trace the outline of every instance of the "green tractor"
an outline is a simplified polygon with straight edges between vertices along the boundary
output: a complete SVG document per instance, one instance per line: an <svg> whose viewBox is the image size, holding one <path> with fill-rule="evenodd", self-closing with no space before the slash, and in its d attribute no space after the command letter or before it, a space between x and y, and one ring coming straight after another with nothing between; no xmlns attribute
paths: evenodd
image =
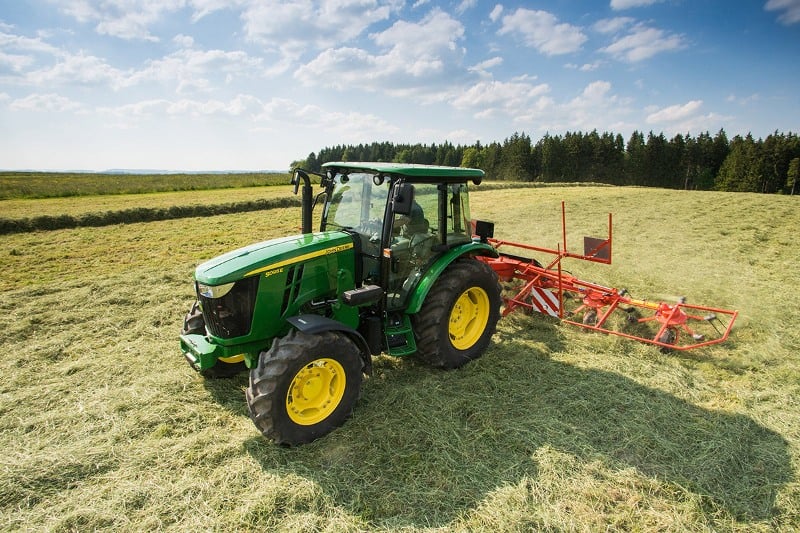
<svg viewBox="0 0 800 533"><path fill-rule="evenodd" d="M265 437L287 446L309 442L328 433L346 420L360 395L362 377L371 373L373 355L414 356L440 368L455 369L484 353L496 328L501 302L499 281L493 270L476 256L497 257L498 253L487 241L493 225L479 222L476 238L469 217L468 182L479 184L485 173L477 169L384 163L326 162L321 175L297 169L292 178L295 195L302 186L302 233L246 246L201 264L195 271L197 301L186 316L180 340L183 354L192 367L207 377L227 377L249 368L250 376L246 396L251 418ZM320 231L312 230L312 210L321 203ZM309 174L318 175L322 190L315 198Z"/></svg>

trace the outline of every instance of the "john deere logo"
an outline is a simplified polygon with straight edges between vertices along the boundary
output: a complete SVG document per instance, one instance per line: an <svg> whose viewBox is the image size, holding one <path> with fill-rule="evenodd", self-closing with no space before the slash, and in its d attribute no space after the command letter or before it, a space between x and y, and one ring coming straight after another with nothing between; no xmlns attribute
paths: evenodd
<svg viewBox="0 0 800 533"><path fill-rule="evenodd" d="M336 246L326 249L326 254L331 254L336 253L349 249L353 247L352 243L348 244L347 244Z"/></svg>

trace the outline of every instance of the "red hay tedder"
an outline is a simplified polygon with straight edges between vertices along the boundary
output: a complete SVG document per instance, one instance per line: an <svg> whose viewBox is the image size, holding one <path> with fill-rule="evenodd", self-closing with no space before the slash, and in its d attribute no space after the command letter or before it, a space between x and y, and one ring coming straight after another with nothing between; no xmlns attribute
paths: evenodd
<svg viewBox="0 0 800 533"><path fill-rule="evenodd" d="M686 303L683 297L677 303L655 302L631 298L626 289L610 288L580 279L562 270L562 259L571 258L606 264L611 264L612 240L612 215L608 215L608 237L604 239L584 237L584 254L571 253L567 248L565 207L562 201L562 244L555 249L551 249L487 237L483 237L501 253L498 258L478 257L493 269L499 278L514 295L503 297L505 305L501 316L505 316L517 309L540 313L559 318L567 323L591 330L619 336L659 346L662 351L687 350L720 343L727 339L738 313L735 311ZM554 258L544 265L535 259L504 253L510 248L546 254ZM473 233L490 236L493 228L477 228Z"/></svg>

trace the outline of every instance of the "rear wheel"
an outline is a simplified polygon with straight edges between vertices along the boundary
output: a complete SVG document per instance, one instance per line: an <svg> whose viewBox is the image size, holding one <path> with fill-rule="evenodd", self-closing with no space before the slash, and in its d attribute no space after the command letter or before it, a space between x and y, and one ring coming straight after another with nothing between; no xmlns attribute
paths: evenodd
<svg viewBox="0 0 800 533"><path fill-rule="evenodd" d="M260 353L258 366L251 370L249 387L245 391L251 418L263 435L279 444L295 445L310 442L326 434L343 424L350 414L359 396L363 366L358 347L344 334L337 332L327 332L313 335L292 331L287 336L275 340L270 350Z"/></svg>
<svg viewBox="0 0 800 533"><path fill-rule="evenodd" d="M499 318L500 296L501 289L494 271L487 265L476 260L461 260L454 263L444 271L431 290L419 312L413 318L415 331L417 335L418 356L433 366L450 369L460 367L468 362L481 356L487 347L494 332Z"/></svg>
<svg viewBox="0 0 800 533"><path fill-rule="evenodd" d="M213 379L220 378L229 378L234 376L247 369L243 356L241 355L229 358L219 359L213 367L199 371L204 377ZM199 306L199 302L196 300L185 317L183 326L180 335L191 334L205 335L205 324L203 316Z"/></svg>

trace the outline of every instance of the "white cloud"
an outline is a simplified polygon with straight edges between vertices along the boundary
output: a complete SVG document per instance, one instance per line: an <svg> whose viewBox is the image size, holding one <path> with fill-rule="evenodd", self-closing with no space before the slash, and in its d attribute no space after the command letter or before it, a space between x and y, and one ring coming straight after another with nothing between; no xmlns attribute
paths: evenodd
<svg viewBox="0 0 800 533"><path fill-rule="evenodd" d="M64 13L82 23L95 23L95 31L100 34L112 36L127 40L140 40L156 42L160 39L150 32L150 28L162 21L168 15L185 8L193 9L192 22L196 22L211 13L225 8L238 8L251 4L258 4L258 0L49 0Z"/></svg>
<svg viewBox="0 0 800 533"><path fill-rule="evenodd" d="M259 72L262 67L262 59L253 57L242 51L205 50L183 49L159 59L148 61L145 67L127 76L120 84L130 86L147 81L168 82L175 82L177 86L176 92L184 92L195 89L205 90L211 86L211 78L224 79L228 76L250 76L255 72Z"/></svg>
<svg viewBox="0 0 800 533"><path fill-rule="evenodd" d="M307 0L282 0L266 2L252 0L243 11L241 17L244 23L244 31L247 38L253 41L267 45L268 48L280 50L285 56L295 59L308 48L321 49L352 41L361 35L368 27L377 22L386 20L400 7L395 0L339 0L331 1Z"/></svg>
<svg viewBox="0 0 800 533"><path fill-rule="evenodd" d="M430 85L441 81L448 69L456 69L461 60L464 51L457 45L464 35L464 25L436 8L418 23L398 21L385 31L369 35L375 43L386 51L382 54L373 54L361 48L344 47L327 49L295 72L295 78L307 85L323 85L340 89L355 87L371 91L382 90L390 94L400 94L412 89L427 89L435 92L437 88Z"/></svg>
<svg viewBox="0 0 800 533"><path fill-rule="evenodd" d="M206 50L194 49L194 38L180 33L172 39L174 43L184 48L161 58L149 60L140 68L119 69L102 58L82 51L75 53L53 46L38 38L34 39L0 32L0 65L6 65L13 74L0 77L2 82L41 87L76 85L106 86L116 90L147 82L172 83L178 92L193 90L206 90L212 87L212 80L259 75L265 71L262 58L250 56L242 51Z"/></svg>
<svg viewBox="0 0 800 533"><path fill-rule="evenodd" d="M228 8L234 8L245 4L246 0L191 0L190 4L194 9L195 11L192 17L192 22L196 22L213 12Z"/></svg>
<svg viewBox="0 0 800 533"><path fill-rule="evenodd" d="M186 5L186 0L138 0L134 2L127 0L58 0L57 4L62 12L73 17L80 22L96 22L95 31L100 34L108 35L127 40L159 41L158 37L150 34L149 26L161 20L164 15L178 10Z"/></svg>
<svg viewBox="0 0 800 533"><path fill-rule="evenodd" d="M14 54L10 54L0 51L0 66L4 65L15 72L20 72L30 65L34 62L34 58L28 55Z"/></svg>
<svg viewBox="0 0 800 533"><path fill-rule="evenodd" d="M662 0L611 0L610 7L615 10L622 10L631 8L648 6L657 3L664 1Z"/></svg>
<svg viewBox="0 0 800 533"><path fill-rule="evenodd" d="M488 70L501 65L503 61L502 57L496 56L481 62L468 68L469 71L474 72L482 76L491 76Z"/></svg>
<svg viewBox="0 0 800 533"><path fill-rule="evenodd" d="M604 80L597 80L585 86L579 94L571 99L560 102L550 101L547 106L520 118L520 120L533 124L540 133L548 131L581 130L586 132L596 129L600 131L616 131L630 127L624 120L632 114L629 100L613 93L611 83Z"/></svg>
<svg viewBox="0 0 800 533"><path fill-rule="evenodd" d="M126 84L127 73L120 70L110 65L103 59L81 52L77 54L62 52L61 56L55 64L25 73L24 82L37 86L44 86L68 84L93 85L108 85L114 88L118 88Z"/></svg>
<svg viewBox="0 0 800 533"><path fill-rule="evenodd" d="M496 81L483 81L463 90L449 102L457 109L464 110L471 110L477 118L487 118L501 113L514 119L520 116L529 114L531 110L539 108L544 101L549 101L547 94L550 90L549 85L545 83L537 84L531 83L526 80L508 82Z"/></svg>
<svg viewBox="0 0 800 533"><path fill-rule="evenodd" d="M174 36L173 41L174 43L183 48L190 48L194 45L194 41L193 37L182 34Z"/></svg>
<svg viewBox="0 0 800 533"><path fill-rule="evenodd" d="M725 100L730 103L735 103L741 105L747 105L752 103L757 102L761 99L760 95L758 93L754 93L748 96L741 97L734 94L730 94Z"/></svg>
<svg viewBox="0 0 800 533"><path fill-rule="evenodd" d="M566 69L567 68L573 70L578 70L582 72L591 72L597 70L602 64L602 62L598 60L591 63L586 63L582 65L572 64L574 63L568 63L564 65Z"/></svg>
<svg viewBox="0 0 800 533"><path fill-rule="evenodd" d="M337 139L343 142L369 142L379 138L385 138L399 130L396 126L373 114L363 113L356 111L331 111L316 105L299 103L289 99L281 98L273 98L262 106L262 112L256 119L259 123L263 123L269 128L283 129L287 123L301 125L305 124L316 130L322 130L328 133L334 132Z"/></svg>
<svg viewBox="0 0 800 533"><path fill-rule="evenodd" d="M703 105L703 100L693 100L683 104L677 104L662 108L655 107L646 109L648 113L645 121L649 124L658 125L658 129L670 135L679 133L709 131L720 127L725 121L730 121L732 117L720 115L713 112L705 113L700 112Z"/></svg>
<svg viewBox="0 0 800 533"><path fill-rule="evenodd" d="M611 90L611 83L603 80L598 80L587 85L583 90L579 96L570 101L569 105L572 107L576 107L589 108L604 101Z"/></svg>
<svg viewBox="0 0 800 533"><path fill-rule="evenodd" d="M502 13L504 8L501 4L497 4L492 10L489 16L489 17L492 22L496 22L498 20Z"/></svg>
<svg viewBox="0 0 800 533"><path fill-rule="evenodd" d="M676 34L669 34L662 30L638 24L628 34L616 40L610 45L600 50L613 56L618 59L630 62L636 62L644 60L663 52L672 51L684 48L686 45L683 37Z"/></svg>
<svg viewBox="0 0 800 533"><path fill-rule="evenodd" d="M113 107L102 106L97 108L97 112L102 115L112 116L118 119L126 120L135 119L152 116L156 114L160 116L164 114L166 109L170 104L169 100L161 99L150 99Z"/></svg>
<svg viewBox="0 0 800 533"><path fill-rule="evenodd" d="M512 14L504 16L501 28L498 33L502 35L510 33L522 39L526 45L535 48L540 52L549 55L554 55L570 53L579 50L587 38L580 28L566 23L560 23L557 17L549 12L519 8Z"/></svg>
<svg viewBox="0 0 800 533"><path fill-rule="evenodd" d="M151 99L114 107L102 107L97 109L98 113L106 117L107 123L118 129L129 129L153 122L163 124L165 117L177 120L207 120L215 118L236 118L240 128L249 128L254 131L284 131L287 123L335 134L340 142L368 142L398 131L396 127L376 115L357 111L332 111L316 105L298 102L290 99L275 97L265 101L251 95L240 94L228 100L183 98L175 100ZM295 155L286 155L289 159Z"/></svg>
<svg viewBox="0 0 800 533"><path fill-rule="evenodd" d="M635 19L628 17L616 17L608 19L602 19L598 21L593 25L593 29L601 33L616 33L633 23Z"/></svg>
<svg viewBox="0 0 800 533"><path fill-rule="evenodd" d="M229 101L213 100L202 101L187 99L182 99L168 104L165 109L165 112L170 115L188 115L192 116L209 115L225 115L239 117L239 116L248 115L254 118L260 113L263 106L258 98L248 95L238 95Z"/></svg>
<svg viewBox="0 0 800 533"><path fill-rule="evenodd" d="M658 123L673 122L683 120L695 114L703 104L702 100L692 100L683 105L677 104L660 109L649 114L646 118L646 122L650 124Z"/></svg>
<svg viewBox="0 0 800 533"><path fill-rule="evenodd" d="M477 4L477 0L462 0L460 4L456 8L456 14L462 14L468 10L476 6Z"/></svg>
<svg viewBox="0 0 800 533"><path fill-rule="evenodd" d="M8 105L12 110L19 111L59 112L72 111L76 111L82 108L82 105L65 97L53 93L43 94L34 93L24 98L14 100Z"/></svg>
<svg viewBox="0 0 800 533"><path fill-rule="evenodd" d="M462 24L445 12L438 10L434 10L419 23L413 23L400 20L384 31L370 36L377 45L390 49L389 56L403 63L415 63L419 61L427 61L440 62L441 55L458 50L457 42L464 37L464 28Z"/></svg>
<svg viewBox="0 0 800 533"><path fill-rule="evenodd" d="M25 53L34 54L45 54L56 55L61 52L58 48L47 43L40 38L32 38L7 32L0 29L0 49L14 50Z"/></svg>
<svg viewBox="0 0 800 533"><path fill-rule="evenodd" d="M765 10L770 11L777 11L781 12L778 17L778 20L785 25L791 25L800 22L800 0L768 0L764 7Z"/></svg>
<svg viewBox="0 0 800 533"><path fill-rule="evenodd" d="M294 74L295 78L304 84L309 86L317 84L342 90L356 84L361 78L363 88L370 90L376 90L375 78L379 77L380 73L378 72L380 59L359 48L339 48L325 50L310 62L300 67Z"/></svg>

